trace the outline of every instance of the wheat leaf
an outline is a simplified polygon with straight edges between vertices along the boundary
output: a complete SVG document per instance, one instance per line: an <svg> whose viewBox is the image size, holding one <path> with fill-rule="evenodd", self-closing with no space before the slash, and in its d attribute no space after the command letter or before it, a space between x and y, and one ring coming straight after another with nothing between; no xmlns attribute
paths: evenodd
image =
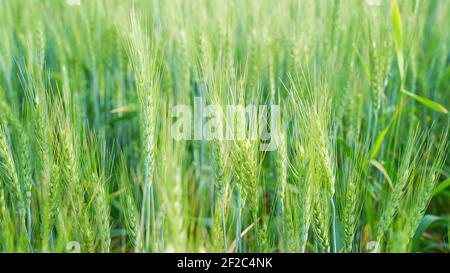
<svg viewBox="0 0 450 273"><path fill-rule="evenodd" d="M429 108L438 112L447 114L448 112L448 110L443 106L438 103L410 92L406 91L407 90L402 90L402 94L403 93L409 96L418 102Z"/></svg>
<svg viewBox="0 0 450 273"><path fill-rule="evenodd" d="M439 194L444 191L444 190L450 186L450 178L447 178L446 180L441 183L433 190L432 195L433 196L435 196Z"/></svg>
<svg viewBox="0 0 450 273"><path fill-rule="evenodd" d="M396 0L392 0L392 11L394 30L394 40L397 58L400 74L401 79L403 80L404 78L404 67L403 46L403 33L402 22L400 12L397 1Z"/></svg>
<svg viewBox="0 0 450 273"><path fill-rule="evenodd" d="M370 163L373 166L381 172L388 182L389 185L392 190L393 186L392 180L382 164L379 162L375 160L371 160Z"/></svg>

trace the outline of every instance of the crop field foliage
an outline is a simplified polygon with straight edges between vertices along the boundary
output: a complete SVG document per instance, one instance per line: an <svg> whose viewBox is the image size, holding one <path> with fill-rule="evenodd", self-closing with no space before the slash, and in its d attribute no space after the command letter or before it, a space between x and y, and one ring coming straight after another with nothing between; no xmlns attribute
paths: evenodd
<svg viewBox="0 0 450 273"><path fill-rule="evenodd" d="M450 83L450 1L432 0L281 0L212 0L126 1L0 0L0 252L171 252L449 252L450 190L449 129ZM174 139L171 126L178 120L171 110L177 105L193 106L198 97L204 105L279 105L278 126L267 129L277 148L267 151L260 149L267 139ZM253 129L245 118L243 127L248 135ZM215 113L208 113L201 122L206 123Z"/></svg>

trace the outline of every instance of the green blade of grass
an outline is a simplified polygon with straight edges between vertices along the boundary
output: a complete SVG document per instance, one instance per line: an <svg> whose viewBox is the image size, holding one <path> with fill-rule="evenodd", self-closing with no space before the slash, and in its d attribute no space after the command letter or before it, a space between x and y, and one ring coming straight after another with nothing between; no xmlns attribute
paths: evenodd
<svg viewBox="0 0 450 273"><path fill-rule="evenodd" d="M416 231L416 232L412 241L411 250L413 252L417 252L419 249L421 238L424 232L434 224L439 222L446 221L446 218L437 216L435 215L428 214L423 217L423 218L419 226Z"/></svg>
<svg viewBox="0 0 450 273"><path fill-rule="evenodd" d="M432 195L433 197L439 194L444 191L444 190L450 186L450 178L447 179L441 183L433 190Z"/></svg>
<svg viewBox="0 0 450 273"><path fill-rule="evenodd" d="M397 1L396 0L392 0L392 14L393 18L394 34L394 41L396 52L399 70L402 81L404 80L404 67L403 46L403 33L402 22L400 12Z"/></svg>
<svg viewBox="0 0 450 273"><path fill-rule="evenodd" d="M381 148L381 146L390 127L390 125L388 125L378 136L375 141L372 151L371 157L372 159L376 158Z"/></svg>
<svg viewBox="0 0 450 273"><path fill-rule="evenodd" d="M371 160L370 163L373 166L381 172L388 182L389 185L392 190L393 186L392 180L382 164L379 162L375 160Z"/></svg>
<svg viewBox="0 0 450 273"><path fill-rule="evenodd" d="M438 112L447 114L448 112L448 110L443 106L438 103L410 92L406 91L407 90L402 90L402 94L403 93L409 96L418 102L429 108Z"/></svg>
<svg viewBox="0 0 450 273"><path fill-rule="evenodd" d="M385 138L390 127L398 117L401 112L406 105L407 105L408 101L404 101L397 109L393 116L386 127L377 137L372 148L371 159L375 159L378 155L381 148L381 146Z"/></svg>

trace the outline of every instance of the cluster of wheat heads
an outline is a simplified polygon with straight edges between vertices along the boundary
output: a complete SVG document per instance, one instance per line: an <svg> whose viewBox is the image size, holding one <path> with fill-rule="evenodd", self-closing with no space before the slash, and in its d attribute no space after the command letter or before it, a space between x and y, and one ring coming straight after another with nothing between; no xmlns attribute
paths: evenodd
<svg viewBox="0 0 450 273"><path fill-rule="evenodd" d="M64 1L0 0L0 185L0 252L269 252L386 252L449 251L450 171L448 152L449 61L449 33L446 28L450 14L450 3L446 1L285 0L281 1L258 0L82 1L77 6ZM280 114L276 126L265 129L277 148L267 151L260 149L269 140L258 134L256 138L228 139L175 139L170 132L177 117L172 112L177 104L192 107L199 101L202 107L209 105L225 106L278 105ZM247 137L262 128L253 128L247 120L233 120L224 127L237 123ZM200 125L223 117L223 112L207 112Z"/></svg>

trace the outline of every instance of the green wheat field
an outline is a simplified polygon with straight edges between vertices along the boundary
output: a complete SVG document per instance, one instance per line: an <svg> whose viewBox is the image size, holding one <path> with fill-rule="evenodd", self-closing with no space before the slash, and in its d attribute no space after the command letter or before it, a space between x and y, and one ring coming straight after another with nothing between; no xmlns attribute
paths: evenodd
<svg viewBox="0 0 450 273"><path fill-rule="evenodd" d="M151 0L0 0L0 252L408 252L450 252L450 162L449 158L450 56L450 1L444 0ZM177 104L195 109L197 99L203 105L268 106L267 119L275 119L277 126L268 126L265 135L235 139L173 138L173 125L181 120L172 111ZM226 125L238 124L246 137L262 128L251 127L247 112L241 121L233 119ZM209 122L218 112L205 113L201 110L200 128ZM275 149L260 149L269 142L275 143ZM188 135L198 127L187 128ZM270 111L275 104L280 112Z"/></svg>

